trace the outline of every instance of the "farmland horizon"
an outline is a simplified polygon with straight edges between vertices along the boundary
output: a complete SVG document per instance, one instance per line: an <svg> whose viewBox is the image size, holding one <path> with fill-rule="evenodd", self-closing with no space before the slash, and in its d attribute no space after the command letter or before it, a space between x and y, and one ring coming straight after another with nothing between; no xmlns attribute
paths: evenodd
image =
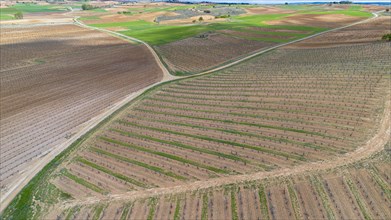
<svg viewBox="0 0 391 220"><path fill-rule="evenodd" d="M261 4L259 5L266 4L286 4L284 3L293 4L327 4L331 2L341 2L339 1L328 1L300 0L248 0L179 0L175 2L179 2L200 3L206 2L222 4L226 3L239 4ZM387 5L391 5L391 2L388 0L356 0L352 1L349 1L353 4L376 4ZM169 2L171 1L166 1Z"/></svg>
<svg viewBox="0 0 391 220"><path fill-rule="evenodd" d="M347 4L307 1L232 1L240 4L231 4L224 0L205 3L170 1L82 1L66 0L58 2L32 0L28 2L1 1L0 19L0 219L52 219L60 220L79 219L110 220L141 219L249 220L324 219L391 219L390 203L391 199L391 67L388 59L391 55L391 13L388 3L361 1Z"/></svg>

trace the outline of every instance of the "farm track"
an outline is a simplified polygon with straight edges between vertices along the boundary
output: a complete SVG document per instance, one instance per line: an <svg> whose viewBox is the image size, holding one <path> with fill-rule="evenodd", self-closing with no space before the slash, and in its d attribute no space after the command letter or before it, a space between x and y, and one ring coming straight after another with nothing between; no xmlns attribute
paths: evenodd
<svg viewBox="0 0 391 220"><path fill-rule="evenodd" d="M173 194L177 194L204 189L221 186L229 184L236 184L245 182L277 177L284 177L312 172L311 173L328 170L351 164L369 157L374 154L382 150L387 142L390 140L391 128L391 104L390 95L388 95L379 129L374 137L373 137L364 145L354 151L341 156L329 161L322 161L303 164L292 169L286 168L270 172L260 172L251 174L222 177L203 181L199 181L183 185L173 187L150 189L120 194L113 194L105 198L95 198L93 197L82 200L64 203L65 208L72 207L76 205L88 205L100 202L106 202L138 199Z"/></svg>
<svg viewBox="0 0 391 220"><path fill-rule="evenodd" d="M284 169L271 174L261 172L256 174L225 177L202 182L197 182L182 186L149 190L118 195L111 195L108 199L123 199L130 198L147 197L152 195L156 195L188 191L200 188L208 188L212 186L222 185L228 183L245 181L250 180L262 179L267 177L288 175L314 170L322 170L322 166L330 168L353 162L361 158L368 156L381 149L385 142L390 131L389 125L383 120L390 119L390 104L388 101L385 109L389 111L384 116L382 123L382 127L376 136L364 146L353 153L347 155L359 157L349 162L345 157L341 157L340 162L333 166L334 162L309 164L298 167L294 169ZM142 41L118 33L97 28L93 28L81 23L75 18L75 23L80 26L105 32L127 40L136 41L147 46L153 55L159 66L163 71L163 79L159 82L133 93L121 101L117 103L107 111L91 119L84 128L65 142L45 155L39 162L33 165L29 172L24 173L21 179L9 191L2 195L0 211L2 211L18 192L48 163L71 144L98 124L114 112L146 90L167 81L170 81L177 78L169 74L169 73L154 50L149 45ZM329 32L338 30L368 21L378 16L375 12L374 17L358 22L338 28L333 29L290 42L282 44L276 46L250 55L241 59L225 65L195 75L203 75L227 68L259 55L284 46L308 39ZM93 203L99 201L91 198L85 201L78 201L75 203ZM375 147L367 151L368 148L375 144Z"/></svg>

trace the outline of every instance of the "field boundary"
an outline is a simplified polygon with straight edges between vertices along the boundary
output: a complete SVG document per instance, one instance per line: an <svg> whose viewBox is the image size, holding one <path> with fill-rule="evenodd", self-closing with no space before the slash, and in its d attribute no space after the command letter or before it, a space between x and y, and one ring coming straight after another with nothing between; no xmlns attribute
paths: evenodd
<svg viewBox="0 0 391 220"><path fill-rule="evenodd" d="M41 159L36 164L32 165L30 169L22 175L21 179L6 192L1 192L0 209L1 214L4 210L34 177L47 165L54 159L70 146L77 142L81 138L88 134L107 119L124 107L129 105L133 101L140 97L140 95L144 95L158 86L181 79L189 78L207 74L221 70L235 65L265 53L284 46L308 39L330 32L342 29L366 22L375 18L378 17L378 12L374 12L372 17L367 19L337 28L332 29L317 33L313 35L282 44L269 48L222 66L196 74L182 77L172 76L170 73L160 59L160 58L153 48L143 41L115 32L103 29L88 26L78 21L78 18L74 18L75 25L76 25L86 28L104 32L124 39L142 43L149 49L163 72L163 78L162 80L130 94L124 99L114 104L110 109L86 122L85 127L65 142L59 145L45 155L41 156ZM160 189L153 189L152 192L158 193ZM117 195L112 195L113 199L119 196ZM250 175L254 177L257 173ZM233 177L243 177L241 175ZM205 185L211 181L206 181ZM159 188L163 190L167 188ZM203 183L197 183L203 185ZM145 191L141 191L143 194Z"/></svg>

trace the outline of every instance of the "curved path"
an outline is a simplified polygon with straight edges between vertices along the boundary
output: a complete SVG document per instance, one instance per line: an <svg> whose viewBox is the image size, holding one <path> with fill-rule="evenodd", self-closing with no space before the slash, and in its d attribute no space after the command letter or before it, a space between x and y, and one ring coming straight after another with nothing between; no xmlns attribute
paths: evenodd
<svg viewBox="0 0 391 220"><path fill-rule="evenodd" d="M77 17L73 19L75 24L85 28L101 31L130 41L142 43L150 50L158 64L162 70L164 75L162 80L145 88L131 94L121 101L117 103L107 111L93 118L77 133L65 142L57 146L51 151L45 155L41 156L41 159L26 172L22 174L19 181L6 192L1 194L0 203L0 213L5 209L12 200L33 177L46 165L79 138L127 103L134 99L148 89L165 82L173 80L177 78L185 78L195 76L176 77L171 75L160 59L153 48L144 41L115 32L99 28L87 26L79 21ZM196 182L182 186L154 189L136 192L118 195L112 195L107 199L122 199L144 197L148 197L153 195L157 195L188 191L200 188L205 188L253 179L253 180L280 175L284 173L291 173L298 169L302 170L303 168L296 168L293 170L287 170L285 169L271 173L266 173L262 172L249 175L245 175L226 177L200 182ZM303 38L286 43L281 44L252 54L248 56L227 64L195 75L201 75L206 74L227 68L259 55L284 46L298 42L330 32L339 30L369 21L377 17L379 12L375 12L372 17L352 24L341 27L328 30ZM76 201L68 205L83 203L92 203L100 201L100 199L92 198L88 198L84 201ZM311 164L310 167L314 169L316 164ZM325 166L321 162L320 166ZM342 160L346 162L346 158ZM388 109L390 110L388 102Z"/></svg>

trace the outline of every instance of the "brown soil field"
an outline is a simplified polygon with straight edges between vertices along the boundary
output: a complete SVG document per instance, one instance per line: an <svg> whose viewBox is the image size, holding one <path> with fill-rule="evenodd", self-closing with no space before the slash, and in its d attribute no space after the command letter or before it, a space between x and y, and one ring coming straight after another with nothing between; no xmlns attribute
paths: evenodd
<svg viewBox="0 0 391 220"><path fill-rule="evenodd" d="M119 196L131 192L141 192L157 188L181 187L193 182L234 175L290 168L317 161L327 161L355 150L366 142L374 133L380 121L386 97L387 79L384 59L387 52L386 43L337 48L305 49L281 49L217 73L183 80L165 85L127 110L70 157L62 167L74 175L87 181L105 191ZM296 189L304 204L300 205L304 216L327 216L327 208L319 208L318 202L320 198L316 193L318 189L312 188L313 195L306 194L312 183L308 181ZM266 200L274 207L290 198L277 194L288 189L274 188L264 192L271 195ZM288 205L270 210L268 215L278 218L286 218L293 214L293 208ZM252 214L251 207L240 207L237 214L246 220ZM56 185L59 189L73 195L76 186ZM236 205L244 203L243 194L234 195ZM86 194L90 191L98 191L82 186L76 188ZM99 199L107 198L105 192L93 197ZM278 214L282 210L289 210Z"/></svg>
<svg viewBox="0 0 391 220"><path fill-rule="evenodd" d="M81 206L86 208L74 211L69 207L59 212L53 212L48 216L54 216L63 219L70 213L76 218L80 218L87 213L91 216L95 214L97 205L104 206L103 216L116 216L116 220L123 216L131 216L145 219L148 213L158 219L176 218L181 219L201 219L201 216L205 216L209 219L326 219L334 218L339 219L389 219L391 215L389 208L390 200L390 195L387 190L391 185L383 175L389 175L379 170L389 166L390 157L384 150L373 157L348 166L321 172L276 178L272 178L261 181L256 181L241 183L237 185L226 185L173 195L122 201L118 200L87 206Z"/></svg>
<svg viewBox="0 0 391 220"><path fill-rule="evenodd" d="M368 22L356 25L351 27L336 31L327 33L323 35L287 46L287 48L311 48L332 47L336 47L346 45L360 44L381 41L381 37L385 34L390 33L391 22L391 18L387 16L382 16L371 20Z"/></svg>
<svg viewBox="0 0 391 220"><path fill-rule="evenodd" d="M313 14L297 14L299 15L294 15L284 18L281 20L276 20L264 22L270 25L288 25L311 26L318 27L333 28L342 26L358 21L363 19L359 17L354 17L345 15L327 14L323 15Z"/></svg>
<svg viewBox="0 0 391 220"><path fill-rule="evenodd" d="M1 97L0 101L1 115L0 121L1 125L1 187L3 191L17 180L20 174L42 155L47 153L66 140L83 127L86 122L102 113L113 105L133 92L158 81L162 78L161 70L154 60L152 55L145 46L130 43L99 32L88 30L72 25L57 25L26 28L2 28L0 41L1 61Z"/></svg>
<svg viewBox="0 0 391 220"><path fill-rule="evenodd" d="M211 34L206 38L201 38L193 37L167 44L160 46L155 46L156 50L160 53L170 69L174 71L197 72L217 66L230 60L252 52L256 50L264 49L275 45L275 43L260 42L227 36L220 34Z"/></svg>

